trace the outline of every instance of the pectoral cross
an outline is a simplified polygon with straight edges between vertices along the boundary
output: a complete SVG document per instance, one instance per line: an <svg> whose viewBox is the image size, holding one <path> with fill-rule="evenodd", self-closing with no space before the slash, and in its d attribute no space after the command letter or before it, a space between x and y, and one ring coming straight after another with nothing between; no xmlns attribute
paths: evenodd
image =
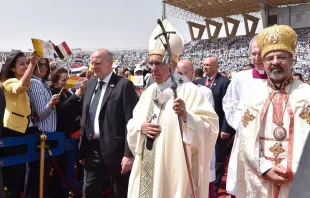
<svg viewBox="0 0 310 198"><path fill-rule="evenodd" d="M278 143L278 142L276 143L271 147L269 149L274 155L276 159L279 155L280 154L285 152L285 149L283 149L282 144L283 143Z"/></svg>

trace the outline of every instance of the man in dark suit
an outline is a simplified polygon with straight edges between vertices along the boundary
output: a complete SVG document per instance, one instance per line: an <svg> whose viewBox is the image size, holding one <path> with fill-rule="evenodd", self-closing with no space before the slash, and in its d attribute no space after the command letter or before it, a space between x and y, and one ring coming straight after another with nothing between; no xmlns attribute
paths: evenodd
<svg viewBox="0 0 310 198"><path fill-rule="evenodd" d="M132 118L132 113L138 99L132 82L113 73L112 70L113 58L112 53L105 49L100 49L91 54L90 61L95 77L89 80L86 85L83 102L81 138L79 148L80 159L84 159L85 175L84 177L83 198L99 198L102 191L102 183L107 172L111 174L113 179L116 183L118 197L123 198L127 197L127 191L130 172L133 161L133 156L128 147L126 138L127 132L126 126L128 121Z"/></svg>
<svg viewBox="0 0 310 198"><path fill-rule="evenodd" d="M216 153L216 182L215 180L216 192L217 192L219 187L221 183L222 178L225 172L226 151L226 147L229 141L229 137L231 137L234 131L228 124L225 117L222 104L222 100L226 93L226 91L230 82L227 78L222 77L218 71L219 67L216 57L210 57L204 60L204 71L206 75L205 77L196 80L196 83L203 85L210 88L212 92L214 100L214 108L219 118L220 133L216 143L215 149Z"/></svg>

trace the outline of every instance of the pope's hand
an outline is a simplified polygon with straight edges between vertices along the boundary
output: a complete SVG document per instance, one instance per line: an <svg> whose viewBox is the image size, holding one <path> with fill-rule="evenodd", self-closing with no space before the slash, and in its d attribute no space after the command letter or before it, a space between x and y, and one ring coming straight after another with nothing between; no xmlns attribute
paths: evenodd
<svg viewBox="0 0 310 198"><path fill-rule="evenodd" d="M174 100L173 109L177 115L179 115L185 122L187 118L187 115L185 103L182 99L178 98L177 98Z"/></svg>
<svg viewBox="0 0 310 198"><path fill-rule="evenodd" d="M152 124L151 122L152 118L150 118L150 119L142 124L141 129L141 133L152 139L155 139L157 135L159 135L161 131L160 125L156 124Z"/></svg>
<svg viewBox="0 0 310 198"><path fill-rule="evenodd" d="M277 185L282 185L284 183L289 182L289 180L287 176L286 169L280 164L272 168L266 173L265 177L273 183Z"/></svg>
<svg viewBox="0 0 310 198"><path fill-rule="evenodd" d="M134 159L133 157L128 157L124 156L121 163L122 171L121 169L121 174L124 174L130 171L131 170L133 165Z"/></svg>

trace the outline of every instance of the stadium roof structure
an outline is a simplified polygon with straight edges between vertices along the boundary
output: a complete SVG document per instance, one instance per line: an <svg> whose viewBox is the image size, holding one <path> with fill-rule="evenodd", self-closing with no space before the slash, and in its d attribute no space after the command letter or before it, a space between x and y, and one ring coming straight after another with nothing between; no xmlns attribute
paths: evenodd
<svg viewBox="0 0 310 198"><path fill-rule="evenodd" d="M172 6L179 8L206 18L214 18L235 15L261 11L260 10L261 4L262 3L271 7L283 6L292 4L309 3L310 0L164 0L164 2Z"/></svg>

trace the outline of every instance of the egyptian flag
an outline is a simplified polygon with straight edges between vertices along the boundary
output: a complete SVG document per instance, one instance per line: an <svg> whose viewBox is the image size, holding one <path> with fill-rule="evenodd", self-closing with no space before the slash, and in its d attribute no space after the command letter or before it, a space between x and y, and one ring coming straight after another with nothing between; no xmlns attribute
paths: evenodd
<svg viewBox="0 0 310 198"><path fill-rule="evenodd" d="M80 64L74 64L73 66L72 64L71 70L71 74L76 74L76 75L81 73L84 69L88 69L88 67L86 66L84 66Z"/></svg>
<svg viewBox="0 0 310 198"><path fill-rule="evenodd" d="M65 41L60 44L56 46L55 45L55 50L58 55L60 59L63 59L68 56L72 54L71 50L70 49L66 43Z"/></svg>
<svg viewBox="0 0 310 198"><path fill-rule="evenodd" d="M58 56L55 50L55 46L53 42L50 40L48 41L51 42L53 46L54 50L54 58L55 60Z"/></svg>
<svg viewBox="0 0 310 198"><path fill-rule="evenodd" d="M78 63L83 63L83 57L79 56L76 56L75 58L75 62Z"/></svg>

